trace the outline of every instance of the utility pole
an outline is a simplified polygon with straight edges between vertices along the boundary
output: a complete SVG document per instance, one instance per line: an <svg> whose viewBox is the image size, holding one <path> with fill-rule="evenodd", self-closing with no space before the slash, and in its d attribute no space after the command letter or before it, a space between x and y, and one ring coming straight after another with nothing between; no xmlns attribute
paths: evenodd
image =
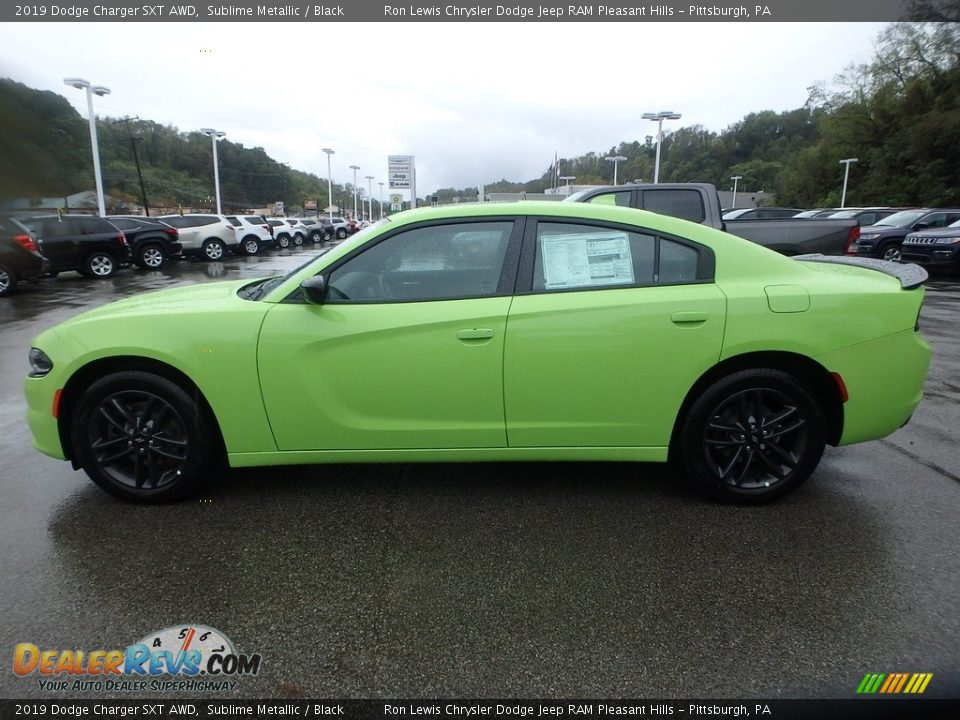
<svg viewBox="0 0 960 720"><path fill-rule="evenodd" d="M139 117L130 118L129 115L116 122L123 122L126 128L138 176L141 193L141 198L145 212L147 217L149 217L149 210L146 192L140 164L136 147L136 141L141 138L134 138L130 128L130 120L139 120Z"/></svg>

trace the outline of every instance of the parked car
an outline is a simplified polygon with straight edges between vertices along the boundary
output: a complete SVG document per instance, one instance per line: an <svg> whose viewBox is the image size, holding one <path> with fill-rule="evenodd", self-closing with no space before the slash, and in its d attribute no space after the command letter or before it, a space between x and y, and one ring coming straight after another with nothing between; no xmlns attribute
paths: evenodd
<svg viewBox="0 0 960 720"><path fill-rule="evenodd" d="M209 261L218 261L223 259L227 250L236 251L239 245L234 226L222 215L196 213L192 214L158 216L158 219L170 225L178 230L183 254L198 256Z"/></svg>
<svg viewBox="0 0 960 720"><path fill-rule="evenodd" d="M881 258L887 260L899 260L901 256L901 245L905 236L913 231L944 227L960 219L960 209L946 209L923 208L899 211L882 219L873 225L862 228L859 238L851 253L856 255Z"/></svg>
<svg viewBox="0 0 960 720"><path fill-rule="evenodd" d="M124 232L131 249L134 264L143 269L160 269L168 259L180 256L182 249L177 229L157 219L138 216L108 216L109 220Z"/></svg>
<svg viewBox="0 0 960 720"><path fill-rule="evenodd" d="M313 241L315 244L321 242L324 238L324 230L323 225L318 218L301 218L298 220L302 223L306 230L306 237Z"/></svg>
<svg viewBox="0 0 960 720"><path fill-rule="evenodd" d="M274 242L273 232L270 225L264 216L226 216L227 221L234 226L239 250L248 255L256 255L263 246L272 246Z"/></svg>
<svg viewBox="0 0 960 720"><path fill-rule="evenodd" d="M129 264L131 255L125 234L115 225L105 218L87 215L64 214L32 217L23 222L38 236L41 253L49 260L49 273L54 275L66 271L76 271L88 277L105 278L113 276L121 266Z"/></svg>
<svg viewBox="0 0 960 720"><path fill-rule="evenodd" d="M763 219L778 219L792 217L804 210L797 208L771 207L757 207L755 208L745 208L733 209L723 214L723 219L726 220L738 219L742 220Z"/></svg>
<svg viewBox="0 0 960 720"><path fill-rule="evenodd" d="M288 248L294 245L294 233L292 227L282 218L268 218L268 223L271 227L273 232L275 246L279 248Z"/></svg>
<svg viewBox="0 0 960 720"><path fill-rule="evenodd" d="M719 197L715 187L707 183L660 183L656 184L634 184L588 189L570 195L563 201L616 205L643 209L695 222L740 236L786 255L817 253L842 256L856 240L860 230L856 221L848 219L808 219L784 218L773 220L724 220L720 212Z"/></svg>
<svg viewBox="0 0 960 720"><path fill-rule="evenodd" d="M332 232L337 239L344 239L350 235L351 233L349 222L343 218L335 217L331 221Z"/></svg>
<svg viewBox="0 0 960 720"><path fill-rule="evenodd" d="M902 244L902 251L900 261L908 263L915 263L927 267L952 270L960 275L960 219L944 228L916 231L907 235Z"/></svg>
<svg viewBox="0 0 960 720"><path fill-rule="evenodd" d="M14 292L19 280L37 280L47 269L47 261L40 252L36 237L28 227L15 219L7 216L0 216L0 296L7 296Z"/></svg>
<svg viewBox="0 0 960 720"><path fill-rule="evenodd" d="M818 208L816 209L805 210L794 215L793 218L806 219L821 217L827 217L840 209L838 208Z"/></svg>
<svg viewBox="0 0 960 720"><path fill-rule="evenodd" d="M130 500L157 501L180 497L196 489L223 455L233 467L304 463L547 460L676 462L701 491L726 500L752 503L778 498L795 489L815 470L826 444L845 445L884 437L904 425L920 402L931 351L916 327L927 274L917 266L845 257L788 258L727 233L663 215L607 205L531 202L428 207L391 216L282 276L179 287L117 302L45 331L34 340L25 390L34 445L47 455L72 461L108 492Z"/></svg>
<svg viewBox="0 0 960 720"><path fill-rule="evenodd" d="M861 227L873 225L883 219L897 212L897 208L878 208L855 208L839 210L824 216L836 219L855 219Z"/></svg>

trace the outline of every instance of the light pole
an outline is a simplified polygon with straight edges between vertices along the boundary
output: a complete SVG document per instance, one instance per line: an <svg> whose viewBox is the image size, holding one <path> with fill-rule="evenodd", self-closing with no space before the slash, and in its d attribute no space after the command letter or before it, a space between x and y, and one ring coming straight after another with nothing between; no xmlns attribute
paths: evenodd
<svg viewBox="0 0 960 720"><path fill-rule="evenodd" d="M559 176L558 179L566 182L564 187L567 189L567 194L569 194L569 185L570 181L577 179L575 176Z"/></svg>
<svg viewBox="0 0 960 720"><path fill-rule="evenodd" d="M384 182L378 182L379 188L380 188L379 195L379 208L378 219L383 220L383 214L382 210L383 206L383 190Z"/></svg>
<svg viewBox="0 0 960 720"><path fill-rule="evenodd" d="M643 113L642 118L647 120L656 121L658 125L657 137L654 184L658 184L659 180L659 172L661 152L662 130L663 120L668 119L673 120L681 118L681 114L670 111L662 111L658 113Z"/></svg>
<svg viewBox="0 0 960 720"><path fill-rule="evenodd" d="M744 176L731 176L731 178L734 182L733 191L732 208L736 208L736 203L737 187L738 181Z"/></svg>
<svg viewBox="0 0 960 720"><path fill-rule="evenodd" d="M217 215L222 215L221 204L219 176L217 146L217 142L225 136L225 132L216 130L211 128L202 128L201 132L212 139L213 155L213 161L215 184L216 205Z"/></svg>
<svg viewBox="0 0 960 720"><path fill-rule="evenodd" d="M102 96L110 94L110 89L103 86L95 86L85 79L77 78L64 78L64 83L78 89L84 89L86 94L91 141L99 214L102 217L106 215L105 203L99 155L98 141L92 97L93 95Z"/></svg>
<svg viewBox="0 0 960 720"><path fill-rule="evenodd" d="M858 162L858 158L848 158L839 161L839 164L844 164L845 166L844 179L841 200L841 209L845 207L845 197L847 189L849 170L852 163Z"/></svg>
<svg viewBox="0 0 960 720"><path fill-rule="evenodd" d="M616 185L618 184L617 178L618 176L617 171L619 162L628 160L628 158L624 156L618 155L616 156L609 156L605 158L606 161L610 161L614 163L614 177L613 184Z"/></svg>
<svg viewBox="0 0 960 720"><path fill-rule="evenodd" d="M333 216L333 212L332 207L333 207L332 184L331 161L331 155L336 153L333 149L327 148L323 148L323 152L327 155L328 165L328 209L329 219L332 224Z"/></svg>
<svg viewBox="0 0 960 720"><path fill-rule="evenodd" d="M374 178L374 176L364 176L368 181L369 212L367 218L367 220L372 222L372 202L373 198L372 193L372 181Z"/></svg>
<svg viewBox="0 0 960 720"><path fill-rule="evenodd" d="M354 207L354 211L353 216L355 221L357 218L357 197L358 199L357 190L357 169L358 171L360 166L352 165L348 167L353 170L353 189Z"/></svg>

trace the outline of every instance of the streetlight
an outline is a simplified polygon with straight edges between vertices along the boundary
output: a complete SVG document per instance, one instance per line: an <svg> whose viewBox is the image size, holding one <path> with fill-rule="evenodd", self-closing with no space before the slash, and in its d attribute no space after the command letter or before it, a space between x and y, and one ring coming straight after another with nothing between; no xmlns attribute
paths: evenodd
<svg viewBox="0 0 960 720"><path fill-rule="evenodd" d="M201 132L212 139L215 186L217 216L222 214L221 205L219 176L217 146L217 142L225 136L225 132L216 130L211 128L202 128Z"/></svg>
<svg viewBox="0 0 960 720"><path fill-rule="evenodd" d="M372 221L372 202L373 198L372 193L372 181L375 176L364 176L368 181L369 210L367 218L368 221Z"/></svg>
<svg viewBox="0 0 960 720"><path fill-rule="evenodd" d="M327 148L323 148L323 152L327 155L328 163L328 207L329 219L332 224L333 216L333 212L332 207L333 207L332 184L331 161L331 155L336 153L333 149Z"/></svg>
<svg viewBox="0 0 960 720"><path fill-rule="evenodd" d="M86 94L93 160L98 203L99 216L104 217L106 213L102 179L95 117L93 107L92 95L103 96L111 93L109 88L102 86L95 86L85 79L77 78L64 78L65 84L78 89L84 89Z"/></svg>
<svg viewBox="0 0 960 720"><path fill-rule="evenodd" d="M668 119L670 120L681 119L681 114L670 111L662 111L658 113L644 113L641 118L658 122L655 169L654 184L658 184L659 180L659 172L661 152L662 128L663 120Z"/></svg>
<svg viewBox="0 0 960 720"><path fill-rule="evenodd" d="M360 166L352 165L348 167L353 170L353 186L354 208L354 212L353 216L356 221L357 218L357 179L356 175L358 171Z"/></svg>
<svg viewBox="0 0 960 720"><path fill-rule="evenodd" d="M628 158L624 156L619 155L615 156L609 156L605 158L606 161L610 161L614 163L614 177L613 184L616 185L618 184L617 179L617 171L619 162L628 160Z"/></svg>
<svg viewBox="0 0 960 720"><path fill-rule="evenodd" d="M731 176L731 178L734 182L732 204L732 208L736 208L737 185L739 180L743 178L743 176Z"/></svg>
<svg viewBox="0 0 960 720"><path fill-rule="evenodd" d="M845 198L847 187L850 164L858 162L858 158L848 158L839 161L839 164L844 164L845 166L844 178L841 201L841 209L845 207Z"/></svg>
<svg viewBox="0 0 960 720"><path fill-rule="evenodd" d="M564 188L567 188L567 192L569 195L569 185L570 181L577 179L575 176L559 176L558 179L566 182Z"/></svg>
<svg viewBox="0 0 960 720"><path fill-rule="evenodd" d="M378 182L380 190L379 195L379 215L378 219L383 220L383 214L382 210L383 206L383 190L384 182Z"/></svg>

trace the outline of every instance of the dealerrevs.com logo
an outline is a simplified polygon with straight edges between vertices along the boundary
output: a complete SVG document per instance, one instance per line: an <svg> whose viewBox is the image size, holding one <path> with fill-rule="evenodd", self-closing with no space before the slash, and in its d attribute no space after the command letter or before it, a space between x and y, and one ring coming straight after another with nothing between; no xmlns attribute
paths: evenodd
<svg viewBox="0 0 960 720"><path fill-rule="evenodd" d="M37 677L40 689L54 691L230 691L237 685L236 677L255 676L260 670L261 654L239 654L230 640L220 631L204 625L185 624L171 627L149 634L139 641L122 649L69 650L43 649L32 643L20 643L14 647L13 668L15 674L22 677Z"/></svg>

